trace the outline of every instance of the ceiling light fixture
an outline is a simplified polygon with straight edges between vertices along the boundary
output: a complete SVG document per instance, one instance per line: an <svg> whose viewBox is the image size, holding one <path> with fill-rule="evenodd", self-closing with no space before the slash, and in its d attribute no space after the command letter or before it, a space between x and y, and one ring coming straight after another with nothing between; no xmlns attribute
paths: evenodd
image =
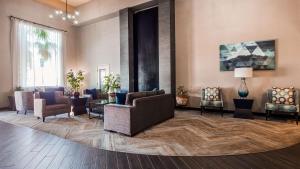
<svg viewBox="0 0 300 169"><path fill-rule="evenodd" d="M55 14L51 14L50 13L49 18L53 19L54 18L58 18L64 20L62 21L67 21L75 25L78 25L79 23L78 19L76 18L80 15L79 11L74 11L74 13L70 13L68 10L68 0L66 0L66 6L65 11L59 10L55 10L54 13Z"/></svg>

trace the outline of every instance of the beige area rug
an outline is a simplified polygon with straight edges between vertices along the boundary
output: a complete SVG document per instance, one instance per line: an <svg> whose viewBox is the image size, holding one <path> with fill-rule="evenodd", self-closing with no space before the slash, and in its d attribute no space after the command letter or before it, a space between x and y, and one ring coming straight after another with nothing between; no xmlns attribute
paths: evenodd
<svg viewBox="0 0 300 169"><path fill-rule="evenodd" d="M17 125L26 126L77 142L101 149L131 153L157 155L204 156L229 155L262 152L287 147L300 142L300 127L291 122L279 122L260 120L248 120L232 118L232 115L227 115L223 118L218 114L204 114L202 117L197 111L177 111L175 118L155 126L131 138L126 136L115 133L107 132L103 130L103 124L102 120L96 119L89 119L87 115L68 118L67 115L63 115L46 118L46 122L42 124L41 120L37 120L32 114L27 115L17 114L14 112L0 112L0 120Z"/></svg>

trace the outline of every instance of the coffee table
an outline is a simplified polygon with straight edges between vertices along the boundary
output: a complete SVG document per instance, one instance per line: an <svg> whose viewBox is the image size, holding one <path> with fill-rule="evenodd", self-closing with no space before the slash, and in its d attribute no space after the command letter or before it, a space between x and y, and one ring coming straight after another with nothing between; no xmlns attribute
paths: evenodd
<svg viewBox="0 0 300 169"><path fill-rule="evenodd" d="M101 99L103 100L94 100L89 102L89 112L88 110L89 119L95 118L99 118L98 117L104 121L104 106L107 104L109 104L109 100L105 99ZM99 116L95 116L93 117L92 118L91 113L96 114L100 115Z"/></svg>

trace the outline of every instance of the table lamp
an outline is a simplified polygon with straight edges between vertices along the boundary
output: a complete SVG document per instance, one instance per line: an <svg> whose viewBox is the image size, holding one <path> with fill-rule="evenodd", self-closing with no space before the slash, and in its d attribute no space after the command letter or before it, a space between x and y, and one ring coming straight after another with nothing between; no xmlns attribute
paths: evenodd
<svg viewBox="0 0 300 169"><path fill-rule="evenodd" d="M237 78L241 78L241 84L238 90L238 95L241 97L239 98L244 98L244 99L248 96L249 92L245 82L246 78L250 78L253 77L253 68L251 67L241 67L239 68L235 68L234 72L234 76Z"/></svg>

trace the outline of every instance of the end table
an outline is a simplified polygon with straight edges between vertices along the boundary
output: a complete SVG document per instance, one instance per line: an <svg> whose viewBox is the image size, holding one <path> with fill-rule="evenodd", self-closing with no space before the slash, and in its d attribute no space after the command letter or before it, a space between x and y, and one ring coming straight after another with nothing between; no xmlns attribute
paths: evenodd
<svg viewBox="0 0 300 169"><path fill-rule="evenodd" d="M252 112L252 108L254 100L252 99L233 99L235 107L234 117L237 118L254 119L253 113Z"/></svg>
<svg viewBox="0 0 300 169"><path fill-rule="evenodd" d="M71 97L72 109L73 114L74 112L74 116L80 115L82 114L86 114L87 112L86 108L87 106L88 97L78 97L80 98Z"/></svg>

